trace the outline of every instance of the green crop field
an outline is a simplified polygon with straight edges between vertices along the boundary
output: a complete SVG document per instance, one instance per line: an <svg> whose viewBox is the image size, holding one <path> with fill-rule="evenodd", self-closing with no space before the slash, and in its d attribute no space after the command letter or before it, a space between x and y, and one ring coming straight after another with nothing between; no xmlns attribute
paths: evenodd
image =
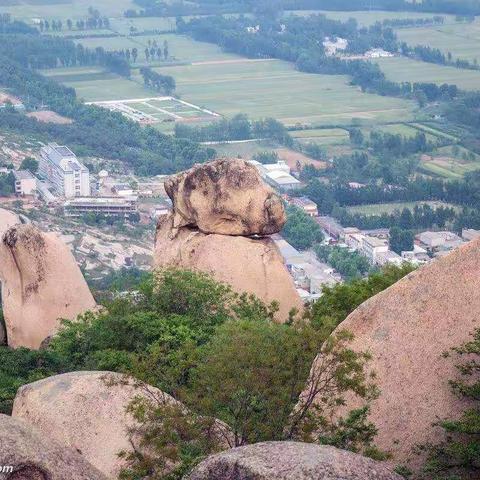
<svg viewBox="0 0 480 480"><path fill-rule="evenodd" d="M362 93L358 88L348 85L348 77L299 73L290 63L274 60L254 61L238 57L220 60L215 59L215 50L202 53L208 59L191 65L154 68L159 72L173 76L177 83L177 93L184 100L228 116L243 112L254 118L271 116L289 125L299 123L332 124L350 124L353 118L362 119L365 124L413 120L416 107L414 103L407 100ZM52 78L76 89L79 97L88 101L117 100L157 96L156 92L144 87L138 70L133 70L131 79L125 79L104 71L100 68L78 67L47 70L42 72ZM326 143L331 143L332 132L328 133ZM336 137L332 143L338 143ZM173 42L171 48L176 49Z"/></svg>
<svg viewBox="0 0 480 480"><path fill-rule="evenodd" d="M289 133L300 143L313 143L324 146L331 145L340 145L349 144L349 132L343 129L336 128L332 129L313 129L293 131Z"/></svg>
<svg viewBox="0 0 480 480"><path fill-rule="evenodd" d="M444 53L451 52L454 59L465 59L471 61L476 60L480 62L480 19L470 24L448 24L440 26L421 28L414 28L398 29L396 32L398 36L399 40L403 41L410 45L427 45L433 48L437 48Z"/></svg>
<svg viewBox="0 0 480 480"><path fill-rule="evenodd" d="M43 74L54 80L76 89L78 97L87 101L95 101L125 99L148 97L159 95L157 93L144 87L139 77L136 81L126 79L105 71L99 67L75 67L73 68L60 68L42 71Z"/></svg>
<svg viewBox="0 0 480 480"><path fill-rule="evenodd" d="M332 11L310 10L308 11L292 11L287 13L287 15L291 13L304 16L314 14L323 14L330 18L344 22L350 18L355 18L360 25L369 26L386 19L405 19L432 18L435 14L411 12L376 11ZM447 15L441 15L447 17L447 21L452 21L454 17Z"/></svg>
<svg viewBox="0 0 480 480"><path fill-rule="evenodd" d="M351 122L352 118L359 118L369 122L381 122L395 120L406 120L412 118L415 107L414 103L404 100L363 93L358 88L348 85L348 77L300 73L289 63L277 60L259 61L250 61L246 60L231 62L218 62L154 69L160 73L172 75L177 81L177 92L183 99L210 109L227 116L242 112L249 114L253 118L271 116L289 125L293 125L299 122L314 122L318 124L338 123L343 124Z"/></svg>
<svg viewBox="0 0 480 480"><path fill-rule="evenodd" d="M0 13L6 12L17 18L30 23L36 19L40 19L65 20L69 18L73 20L77 19L86 18L89 6L96 6L96 2L89 0L54 1L30 0L23 0L17 5L0 5ZM122 17L125 10L137 8L136 4L129 0L102 0L97 7L101 15L111 17Z"/></svg>
<svg viewBox="0 0 480 480"><path fill-rule="evenodd" d="M136 32L149 31L174 31L176 28L176 22L174 17L158 17L132 18L120 17L118 18L113 18L110 23L111 29L122 34L130 34L132 27Z"/></svg>
<svg viewBox="0 0 480 480"><path fill-rule="evenodd" d="M233 158L238 157L250 159L257 153L274 150L279 147L278 145L269 141L251 141L251 142L215 144L214 147L219 156L231 157Z"/></svg>
<svg viewBox="0 0 480 480"><path fill-rule="evenodd" d="M467 173L480 169L480 158L472 152L460 146L455 145L438 148L427 155L422 155L421 169L429 173L449 179L457 179L462 177Z"/></svg>
<svg viewBox="0 0 480 480"><path fill-rule="evenodd" d="M159 47L163 47L164 40L168 42L169 55L172 60L183 62L194 62L217 61L241 59L241 57L223 52L220 47L209 43L195 41L186 36L173 34L163 34L161 35L149 35L117 37L109 38L83 38L75 41L85 47L93 49L97 47L102 47L106 50L116 50L137 48L139 51L139 61L145 61L144 50L148 45L148 41L156 41Z"/></svg>
<svg viewBox="0 0 480 480"><path fill-rule="evenodd" d="M418 61L403 57L394 57L377 59L376 61L389 79L398 82L431 82L439 84L447 83L450 84L456 84L459 88L467 90L480 90L480 71L467 70L444 66Z"/></svg>

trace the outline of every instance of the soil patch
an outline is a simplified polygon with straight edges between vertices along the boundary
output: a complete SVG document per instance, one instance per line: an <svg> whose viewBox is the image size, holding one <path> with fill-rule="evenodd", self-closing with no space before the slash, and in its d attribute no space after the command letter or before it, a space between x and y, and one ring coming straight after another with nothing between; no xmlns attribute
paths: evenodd
<svg viewBox="0 0 480 480"><path fill-rule="evenodd" d="M297 162L299 162L302 167L306 165L312 165L317 168L325 169L327 166L326 162L318 160L313 159L307 156L302 153L291 150L287 148L280 148L275 150L277 153L280 159L285 161L292 170L297 170Z"/></svg>
<svg viewBox="0 0 480 480"><path fill-rule="evenodd" d="M37 119L38 121L46 123L63 124L72 124L73 120L69 118L64 117L53 111L44 110L46 111L42 111L32 112L27 114L28 117Z"/></svg>

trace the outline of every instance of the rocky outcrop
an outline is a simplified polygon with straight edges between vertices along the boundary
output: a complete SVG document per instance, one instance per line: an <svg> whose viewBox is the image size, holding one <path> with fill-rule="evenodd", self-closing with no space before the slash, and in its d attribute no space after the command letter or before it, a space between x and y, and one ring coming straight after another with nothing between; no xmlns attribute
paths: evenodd
<svg viewBox="0 0 480 480"><path fill-rule="evenodd" d="M67 448L51 439L45 432L40 432L20 419L0 414L0 465L2 469L0 473L0 479L11 480L108 480L103 474L91 465L77 452Z"/></svg>
<svg viewBox="0 0 480 480"><path fill-rule="evenodd" d="M5 210L4 208L0 208L0 239L2 238L4 233L11 227L21 222L19 217L9 210ZM3 321L3 318L0 314L0 345L7 345L7 333L5 329L5 325Z"/></svg>
<svg viewBox="0 0 480 480"><path fill-rule="evenodd" d="M135 387L132 382L125 379L122 375L109 372L74 372L51 377L20 387L14 402L13 416L24 420L42 432L49 435L58 442L79 452L90 463L110 478L116 478L124 463L117 455L121 450L131 451L132 447L131 441L136 442L129 434L128 429L134 425L134 419L126 412L126 408L136 396L148 395L146 391ZM148 387L148 394L162 400L174 402L172 398L154 387Z"/></svg>
<svg viewBox="0 0 480 480"><path fill-rule="evenodd" d="M356 454L331 447L312 444L293 442L267 442L236 448L208 457L195 468L186 480L401 480L401 477L379 463Z"/></svg>
<svg viewBox="0 0 480 480"><path fill-rule="evenodd" d="M2 238L4 233L10 228L15 225L21 223L20 219L17 215L10 211L0 208L0 239ZM0 314L0 346L6 345L7 341L6 329L3 321L3 317ZM0 278L1 281L1 275Z"/></svg>
<svg viewBox="0 0 480 480"><path fill-rule="evenodd" d="M173 203L173 228L176 229L187 226L194 227L204 233L247 236L256 235L267 235L279 232L286 221L286 217L281 198L263 182L257 169L246 161L237 159L220 159L213 162L196 166L166 181L165 188Z"/></svg>
<svg viewBox="0 0 480 480"><path fill-rule="evenodd" d="M44 340L55 333L60 323L59 319L74 319L80 314L95 307L95 302L70 250L55 234L42 232L32 225L17 225L7 230L0 241L0 278L2 285L2 305L5 321L9 346L14 348L22 346L35 349L39 347Z"/></svg>
<svg viewBox="0 0 480 480"><path fill-rule="evenodd" d="M21 223L20 218L14 213L8 210L0 208L0 239L6 231L13 226Z"/></svg>
<svg viewBox="0 0 480 480"><path fill-rule="evenodd" d="M289 311L293 308L301 310L302 304L292 279L274 242L269 238L253 239L244 237L219 235L213 234L207 235L193 229L182 228L173 240L169 238L172 221L171 216L166 216L158 221L155 249L155 264L157 268L172 267L191 269L205 272L210 274L218 281L230 284L236 292L250 292L267 303L277 300L279 304L278 319L284 321L288 319Z"/></svg>
<svg viewBox="0 0 480 480"><path fill-rule="evenodd" d="M242 160L221 159L210 163L196 166L168 181L165 187L173 203L173 214L160 218L157 227L154 258L156 268L176 267L202 271L212 275L216 280L230 284L238 293L249 292L268 304L275 300L279 302L278 321L286 321L292 309L301 310L303 306L293 281L284 264L283 259L274 242L266 234L279 232L285 221L285 212L281 199L267 186L263 183L255 167Z"/></svg>
<svg viewBox="0 0 480 480"><path fill-rule="evenodd" d="M403 463L413 459L415 465L420 459L412 454L412 447L430 442L439 442L443 437L443 430L431 425L440 418L453 418L459 415L465 405L459 397L453 394L448 381L459 377L454 356L446 359L442 354L470 339L470 333L480 325L480 239L471 242L446 256L418 269L391 287L370 299L354 311L338 328L350 331L356 336L351 347L360 351L368 350L372 355L371 368L376 374L375 381L381 392L380 397L372 405L370 418L379 430L375 442L379 447L392 453L394 462ZM358 406L357 398L349 398L347 408Z"/></svg>

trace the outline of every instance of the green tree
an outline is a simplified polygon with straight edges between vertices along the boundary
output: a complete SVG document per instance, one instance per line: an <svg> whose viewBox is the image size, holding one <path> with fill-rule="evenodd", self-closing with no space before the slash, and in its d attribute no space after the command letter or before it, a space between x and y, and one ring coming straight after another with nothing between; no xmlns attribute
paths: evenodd
<svg viewBox="0 0 480 480"><path fill-rule="evenodd" d="M282 236L293 246L298 249L303 250L307 249L313 246L314 244L323 240L323 234L319 225L309 216L302 210L297 207L289 205L286 210L287 212L287 221L282 231Z"/></svg>
<svg viewBox="0 0 480 480"><path fill-rule="evenodd" d="M349 135L350 141L353 145L358 146L362 145L364 141L364 137L362 131L358 128L353 128L349 130Z"/></svg>
<svg viewBox="0 0 480 480"><path fill-rule="evenodd" d="M13 174L14 173L10 173L6 175L4 174L0 174L0 196L8 196L14 193L15 189L14 188L14 184L15 180Z"/></svg>
<svg viewBox="0 0 480 480"><path fill-rule="evenodd" d="M174 452L175 461L180 462L175 471L184 473L198 459L186 454L185 440L194 443L195 452L212 453L218 446L218 434L232 447L261 441L295 439L314 442L332 438L336 431L335 424L331 422L332 413L343 401L343 395L350 390L367 399L374 397L375 390L364 370L369 355L355 352L347 348L352 336L345 332L329 338L307 324L279 325L267 319L244 319L227 321L217 329L210 341L187 356L194 365L185 384L177 390L176 398L190 409L176 412L161 402L133 402L130 409L142 425L132 433L148 439L149 455L137 454L129 457L129 470L127 478L139 478L144 471L153 472L153 478L180 478L163 476L162 470ZM370 445L375 432L364 418L354 423L349 417L341 424L346 436L352 440L346 446L361 450ZM190 434L191 430L204 433L206 444L200 446ZM217 424L217 445L211 438L213 417L226 423ZM321 348L325 361L317 361L314 373L310 375L311 365ZM308 393L299 403L299 396L307 384ZM169 426L170 433L165 431L164 424Z"/></svg>
<svg viewBox="0 0 480 480"><path fill-rule="evenodd" d="M38 170L39 165L37 160L31 157L26 157L22 162L19 169L22 170L27 170L31 172L32 173L36 173Z"/></svg>
<svg viewBox="0 0 480 480"><path fill-rule="evenodd" d="M354 310L361 304L369 298L384 290L395 283L406 275L414 270L413 266L405 263L402 267L392 266L386 267L380 271L372 273L365 279L358 279L348 282L331 286L325 286L322 291L322 296L316 301L308 312L308 316L312 324L316 328L331 331L339 324Z"/></svg>
<svg viewBox="0 0 480 480"><path fill-rule="evenodd" d="M320 260L329 264L343 276L347 280L352 280L363 276L371 270L371 266L366 258L356 252L351 252L344 248L333 246L316 245L314 248L315 253Z"/></svg>
<svg viewBox="0 0 480 480"><path fill-rule="evenodd" d="M414 244L414 233L410 230L406 230L402 228L396 226L391 228L389 233L390 239L390 249L399 254L403 251L409 251L413 250Z"/></svg>
<svg viewBox="0 0 480 480"><path fill-rule="evenodd" d="M446 434L446 440L440 444L427 446L428 454L428 459L424 469L425 478L437 480L467 480L480 477L480 381L478 375L480 368L480 329L476 329L473 333L471 341L465 343L459 347L451 350L450 355L455 355L463 361L456 366L462 379L449 382L453 392L461 398L468 401L469 405L459 418L441 420L438 425L443 428Z"/></svg>

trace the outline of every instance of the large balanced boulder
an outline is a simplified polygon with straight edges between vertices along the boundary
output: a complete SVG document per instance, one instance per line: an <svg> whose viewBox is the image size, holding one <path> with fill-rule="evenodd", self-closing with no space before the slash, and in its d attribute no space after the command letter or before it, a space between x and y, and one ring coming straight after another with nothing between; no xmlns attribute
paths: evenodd
<svg viewBox="0 0 480 480"><path fill-rule="evenodd" d="M247 292L254 294L264 302L269 303L275 300L279 302L278 321L287 321L291 309L301 310L302 302L296 290L293 280L284 264L283 259L274 242L269 237L253 239L245 237L210 234L205 234L195 229L183 228L178 231L174 239L170 238L172 228L172 216L165 216L160 218L157 228L154 259L156 268L175 267L196 270L210 274L218 281L230 284L238 293Z"/></svg>
<svg viewBox="0 0 480 480"><path fill-rule="evenodd" d="M120 471L125 464L118 456L119 451L131 451L136 439L127 431L136 424L130 414L126 412L126 408L135 397L142 396L173 402L172 398L154 387L138 388L132 380L126 379L121 375L108 372L75 372L53 376L21 387L15 398L12 415L17 418L21 418L57 441L81 453L84 458L110 478L117 478Z"/></svg>
<svg viewBox="0 0 480 480"><path fill-rule="evenodd" d="M47 433L39 431L22 420L4 415L0 415L0 464L1 468L0 479L11 480L108 480L101 472L88 463L86 459L77 452L49 438Z"/></svg>
<svg viewBox="0 0 480 480"><path fill-rule="evenodd" d="M42 342L57 331L61 319L75 320L78 315L95 307L95 302L69 248L54 233L45 233L30 225L16 225L6 231L0 241L0 280L2 284L2 304L9 346L14 347L39 348Z"/></svg>
<svg viewBox="0 0 480 480"><path fill-rule="evenodd" d="M242 447L236 448L208 457L195 468L186 480L402 480L400 476L394 473L384 465L359 455L327 446L295 442L265 442Z"/></svg>
<svg viewBox="0 0 480 480"><path fill-rule="evenodd" d="M458 378L455 356L445 357L443 353L469 340L473 330L480 326L480 239L469 243L446 256L420 268L358 307L337 329L350 331L355 337L351 348L360 351L369 351L372 355L371 368L376 374L375 382L380 390L380 397L372 404L370 420L379 428L375 442L380 448L391 452L395 463L413 461L414 468L421 458L412 454L412 447L430 442L437 442L443 439L443 429L431 425L440 418L456 418L465 407L464 401L452 392L448 381ZM358 406L358 399L351 397L347 402L348 409Z"/></svg>
<svg viewBox="0 0 480 480"><path fill-rule="evenodd" d="M228 235L267 235L279 232L287 219L281 198L268 186L263 182L257 169L247 161L236 159L220 159L212 162L196 166L167 180L165 188L173 204L173 229L188 226L198 228L201 232Z"/></svg>

